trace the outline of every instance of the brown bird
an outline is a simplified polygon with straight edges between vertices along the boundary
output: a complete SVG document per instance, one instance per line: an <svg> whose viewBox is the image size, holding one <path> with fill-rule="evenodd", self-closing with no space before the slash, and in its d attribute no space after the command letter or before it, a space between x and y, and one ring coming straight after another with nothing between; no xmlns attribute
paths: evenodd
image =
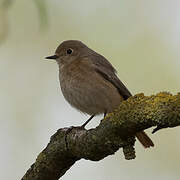
<svg viewBox="0 0 180 180"><path fill-rule="evenodd" d="M127 99L132 96L128 89L125 86L119 79L116 74L116 70L106 58L89 48L84 44L80 41L74 40L69 40L61 43L56 50L53 56L46 57L46 59L55 59L59 66L59 77L61 89L64 96L67 101L74 107L80 111L87 114L92 116L83 124L83 128L96 114L104 114L112 112L122 101ZM144 131L136 133L136 136L143 146L146 148L154 145L152 141L146 134Z"/></svg>

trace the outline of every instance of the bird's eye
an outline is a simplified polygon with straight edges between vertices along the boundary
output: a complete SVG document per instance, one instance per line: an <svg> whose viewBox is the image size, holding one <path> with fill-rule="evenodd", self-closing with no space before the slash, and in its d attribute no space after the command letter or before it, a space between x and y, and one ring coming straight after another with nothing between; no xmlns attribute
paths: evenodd
<svg viewBox="0 0 180 180"><path fill-rule="evenodd" d="M72 54L73 50L71 49L67 49L67 54Z"/></svg>

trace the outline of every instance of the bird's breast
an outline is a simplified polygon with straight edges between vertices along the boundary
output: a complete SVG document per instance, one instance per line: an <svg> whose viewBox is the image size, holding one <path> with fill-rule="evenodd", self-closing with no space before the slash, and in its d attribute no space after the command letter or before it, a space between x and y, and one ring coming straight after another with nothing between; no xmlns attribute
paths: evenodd
<svg viewBox="0 0 180 180"><path fill-rule="evenodd" d="M98 74L92 69L88 67L87 68L87 64L80 65L76 64L75 66L70 66L65 68L67 69L60 70L59 76L61 89L64 96L67 101L74 107L82 112L92 115L93 114L100 114L106 112L110 112L119 105L122 100L122 98L119 94L117 90L113 85Z"/></svg>

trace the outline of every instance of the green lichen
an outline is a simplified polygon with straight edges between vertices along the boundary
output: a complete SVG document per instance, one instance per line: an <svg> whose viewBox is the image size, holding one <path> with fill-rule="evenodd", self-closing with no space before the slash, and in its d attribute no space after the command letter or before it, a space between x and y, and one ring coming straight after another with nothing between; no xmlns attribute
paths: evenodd
<svg viewBox="0 0 180 180"><path fill-rule="evenodd" d="M108 114L104 121L109 121L115 126L119 127L120 126L124 126L127 130L128 126L132 128L132 126L144 128L153 126L170 127L174 127L174 125L178 125L180 120L180 93L176 94L178 95L173 95L167 92L161 92L157 94L150 96L146 96L142 93L131 97L127 100L122 102L117 109L115 109L112 113Z"/></svg>

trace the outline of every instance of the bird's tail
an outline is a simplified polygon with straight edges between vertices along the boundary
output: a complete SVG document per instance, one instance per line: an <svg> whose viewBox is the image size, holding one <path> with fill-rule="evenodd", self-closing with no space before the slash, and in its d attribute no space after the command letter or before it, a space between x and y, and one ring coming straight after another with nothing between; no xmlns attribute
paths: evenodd
<svg viewBox="0 0 180 180"><path fill-rule="evenodd" d="M136 136L137 138L144 147L145 148L149 148L154 146L154 143L152 141L144 131L142 131L137 133L136 132Z"/></svg>

